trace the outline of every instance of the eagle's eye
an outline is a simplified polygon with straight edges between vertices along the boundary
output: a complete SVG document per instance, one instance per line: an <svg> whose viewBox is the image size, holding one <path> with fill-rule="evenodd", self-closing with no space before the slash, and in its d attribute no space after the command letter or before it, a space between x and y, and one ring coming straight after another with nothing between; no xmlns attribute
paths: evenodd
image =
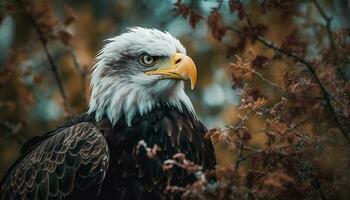
<svg viewBox="0 0 350 200"><path fill-rule="evenodd" d="M145 66L153 66L157 61L157 57L148 55L149 54L145 54L141 55L140 59L140 63Z"/></svg>

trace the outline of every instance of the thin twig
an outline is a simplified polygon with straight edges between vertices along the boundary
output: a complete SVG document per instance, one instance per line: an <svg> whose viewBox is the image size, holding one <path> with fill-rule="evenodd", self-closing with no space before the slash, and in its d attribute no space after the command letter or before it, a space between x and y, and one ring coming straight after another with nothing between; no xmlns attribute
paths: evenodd
<svg viewBox="0 0 350 200"><path fill-rule="evenodd" d="M298 131L297 128L306 122L306 119L305 119L300 122L296 124L286 124L288 128L288 130L282 134L281 134L276 137L281 137L291 132L293 133L300 138L305 138L306 136L306 134L303 134Z"/></svg>
<svg viewBox="0 0 350 200"><path fill-rule="evenodd" d="M325 26L327 31L331 52L332 53L335 60L339 60L337 59L339 58L337 48L334 39L331 27L332 17L329 17L322 8L318 1L316 0L312 0L313 3L324 20L326 24ZM337 68L337 70L339 74L342 78L344 80L346 80L346 77L343 71L339 68Z"/></svg>
<svg viewBox="0 0 350 200"><path fill-rule="evenodd" d="M88 74L86 69L80 65L80 63L78 59L78 57L76 53L75 49L70 46L69 45L68 50L71 56L74 66L78 72L80 76L81 80L82 88L83 93L82 94L84 101L85 106L87 103L86 86L86 82L87 76Z"/></svg>
<svg viewBox="0 0 350 200"><path fill-rule="evenodd" d="M247 70L252 73L256 75L263 81L274 87L278 89L283 90L281 87L267 79L261 74L255 70L250 69L248 68L244 68L240 67L241 69L246 70Z"/></svg>
<svg viewBox="0 0 350 200"><path fill-rule="evenodd" d="M261 74L258 72L254 70L251 70L252 72L253 73L257 75L259 77L265 82L278 89L282 90L282 88L276 84L267 79ZM247 69L249 70L251 69Z"/></svg>
<svg viewBox="0 0 350 200"><path fill-rule="evenodd" d="M248 173L249 172L257 174L266 175L266 172L263 172L261 171L248 169Z"/></svg>
<svg viewBox="0 0 350 200"><path fill-rule="evenodd" d="M22 0L17 0L18 3L23 10L28 19L38 35L42 45L44 49L52 71L54 75L60 91L60 93L65 103L66 103L67 99L63 84L59 75L58 70L58 69L48 48L47 41L45 38L44 34L43 34L34 18L31 14L27 9Z"/></svg>
<svg viewBox="0 0 350 200"><path fill-rule="evenodd" d="M336 46L334 41L332 32L331 27L332 17L329 17L322 8L318 1L316 0L312 0L312 1L317 9L319 13L322 17L326 23L326 28L329 40L330 46L332 49L332 53L334 56L336 60L338 57Z"/></svg>
<svg viewBox="0 0 350 200"><path fill-rule="evenodd" d="M245 157L243 155L243 150L245 149L245 145L243 140L239 137L241 141L240 142L238 150L238 157L236 161L235 167L235 171L237 171L241 162L245 160ZM237 133L243 128L248 118L248 115L253 111L249 111L243 116L238 116L241 118L241 122L235 127L233 127L233 130Z"/></svg>
<svg viewBox="0 0 350 200"><path fill-rule="evenodd" d="M238 115L238 116L241 120L238 124L234 126L235 125L226 125L227 128L221 131L222 132L230 131L231 130L237 133L239 131L244 127L246 120L247 122L248 116L252 111L251 110L247 112L244 116Z"/></svg>
<svg viewBox="0 0 350 200"><path fill-rule="evenodd" d="M238 157L236 161L235 167L235 171L237 171L241 162L244 160L243 153L244 146L244 142L241 142L239 147L238 150Z"/></svg>
<svg viewBox="0 0 350 200"><path fill-rule="evenodd" d="M222 8L223 0L218 0L218 7L215 9L220 10L221 6Z"/></svg>

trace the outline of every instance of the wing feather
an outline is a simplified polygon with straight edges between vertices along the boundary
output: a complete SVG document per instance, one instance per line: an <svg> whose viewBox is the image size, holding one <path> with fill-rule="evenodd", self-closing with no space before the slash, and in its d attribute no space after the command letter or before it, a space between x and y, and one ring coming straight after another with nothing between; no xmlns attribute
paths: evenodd
<svg viewBox="0 0 350 200"><path fill-rule="evenodd" d="M46 136L44 140L34 139L41 142L33 148L25 147L31 151L25 153L8 172L0 187L0 200L35 199L51 200L52 199L69 199L80 193L80 196L84 190L86 195L97 195L107 169L109 160L109 152L106 140L97 128L91 124L84 121L50 135L50 137Z"/></svg>

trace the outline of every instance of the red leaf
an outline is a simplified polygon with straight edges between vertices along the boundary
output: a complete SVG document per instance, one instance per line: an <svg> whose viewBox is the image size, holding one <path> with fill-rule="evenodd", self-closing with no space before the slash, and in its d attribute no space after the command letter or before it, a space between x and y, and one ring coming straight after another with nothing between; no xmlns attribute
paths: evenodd
<svg viewBox="0 0 350 200"><path fill-rule="evenodd" d="M238 13L239 19L241 20L245 18L246 14L246 13L243 6L242 5L238 0L230 0L229 3L229 8L231 13L235 12L236 10Z"/></svg>
<svg viewBox="0 0 350 200"><path fill-rule="evenodd" d="M188 7L185 3L184 5L181 0L177 0L176 4L175 2L175 8L176 6L175 10L176 10L178 15L180 15L184 18L186 18L190 12L190 10L189 5Z"/></svg>
<svg viewBox="0 0 350 200"><path fill-rule="evenodd" d="M226 27L224 23L222 15L216 9L212 11L208 18L208 26L210 27L211 31L212 34L214 38L220 41L221 41L222 37L225 35L226 31Z"/></svg>
<svg viewBox="0 0 350 200"><path fill-rule="evenodd" d="M193 10L191 10L190 15L189 22L192 28L195 29L195 27L199 20L203 19L203 18L197 11Z"/></svg>
<svg viewBox="0 0 350 200"><path fill-rule="evenodd" d="M65 13L64 24L67 26L76 21L78 18L77 14L76 14L72 8L72 7L67 6L65 5L64 9Z"/></svg>
<svg viewBox="0 0 350 200"><path fill-rule="evenodd" d="M59 30L58 37L61 41L64 44L68 46L69 44L70 46L73 37L72 34L65 30L61 30L60 32Z"/></svg>

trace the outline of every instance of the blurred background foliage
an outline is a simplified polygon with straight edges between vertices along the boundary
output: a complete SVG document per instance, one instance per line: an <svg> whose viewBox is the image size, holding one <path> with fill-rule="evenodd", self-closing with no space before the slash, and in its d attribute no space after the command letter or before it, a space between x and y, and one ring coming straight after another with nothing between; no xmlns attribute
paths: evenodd
<svg viewBox="0 0 350 200"><path fill-rule="evenodd" d="M84 112L87 108L90 93L89 82L89 74L94 62L95 55L104 44L104 40L126 31L127 27L135 26L150 27L168 31L180 39L198 67L198 81L196 89L187 91L200 118L216 136L238 123L246 116L243 121L249 130L249 138L245 142L254 148L269 146L269 134L260 134L265 127L267 118L256 115L249 115L244 111L241 93L247 92L246 83L251 88L255 88L255 104L259 98L257 107L264 105L272 107L285 97L291 99L289 113L302 113L284 124L295 126L295 119L307 121L297 130L312 135L322 136L316 140L333 137L331 144L320 145L323 164L328 166L327 170L334 170L331 166L339 162L348 163L349 149L341 132L349 133L349 103L343 101L347 97L339 96L340 101L331 102L343 127L342 132L333 121L332 115L327 112L326 99L317 100L322 92L312 76L296 83L296 77L311 76L305 71L304 60L320 69L320 78L326 85L326 90L337 91L338 84L332 85L339 77L328 70L323 70L322 66L341 66L341 76L345 81L343 89L349 93L349 46L345 50L338 48L337 58L331 53L337 51L331 47L340 43L349 44L349 2L345 0L302 1L292 0L249 0L240 2L231 0L196 0L190 1L160 0L94 0L88 1L74 0L0 0L0 170L0 178L12 162L18 157L21 145L29 137L42 134L56 127L73 115ZM231 148L229 143L219 142L215 145L219 167L231 167L241 156L236 147ZM275 45L302 59L299 60L272 49L269 43L257 42L262 35ZM60 88L45 48L48 52L57 68L64 92ZM338 35L333 45L329 41L329 30ZM349 191L342 190L339 198L349 197ZM301 95L314 95L315 101L310 101ZM242 170L243 175L252 164L247 162ZM288 73L294 74L288 83ZM334 79L322 79L334 75ZM331 22L327 29L327 19ZM294 144L291 139L288 144ZM335 59L326 61L331 57Z"/></svg>

